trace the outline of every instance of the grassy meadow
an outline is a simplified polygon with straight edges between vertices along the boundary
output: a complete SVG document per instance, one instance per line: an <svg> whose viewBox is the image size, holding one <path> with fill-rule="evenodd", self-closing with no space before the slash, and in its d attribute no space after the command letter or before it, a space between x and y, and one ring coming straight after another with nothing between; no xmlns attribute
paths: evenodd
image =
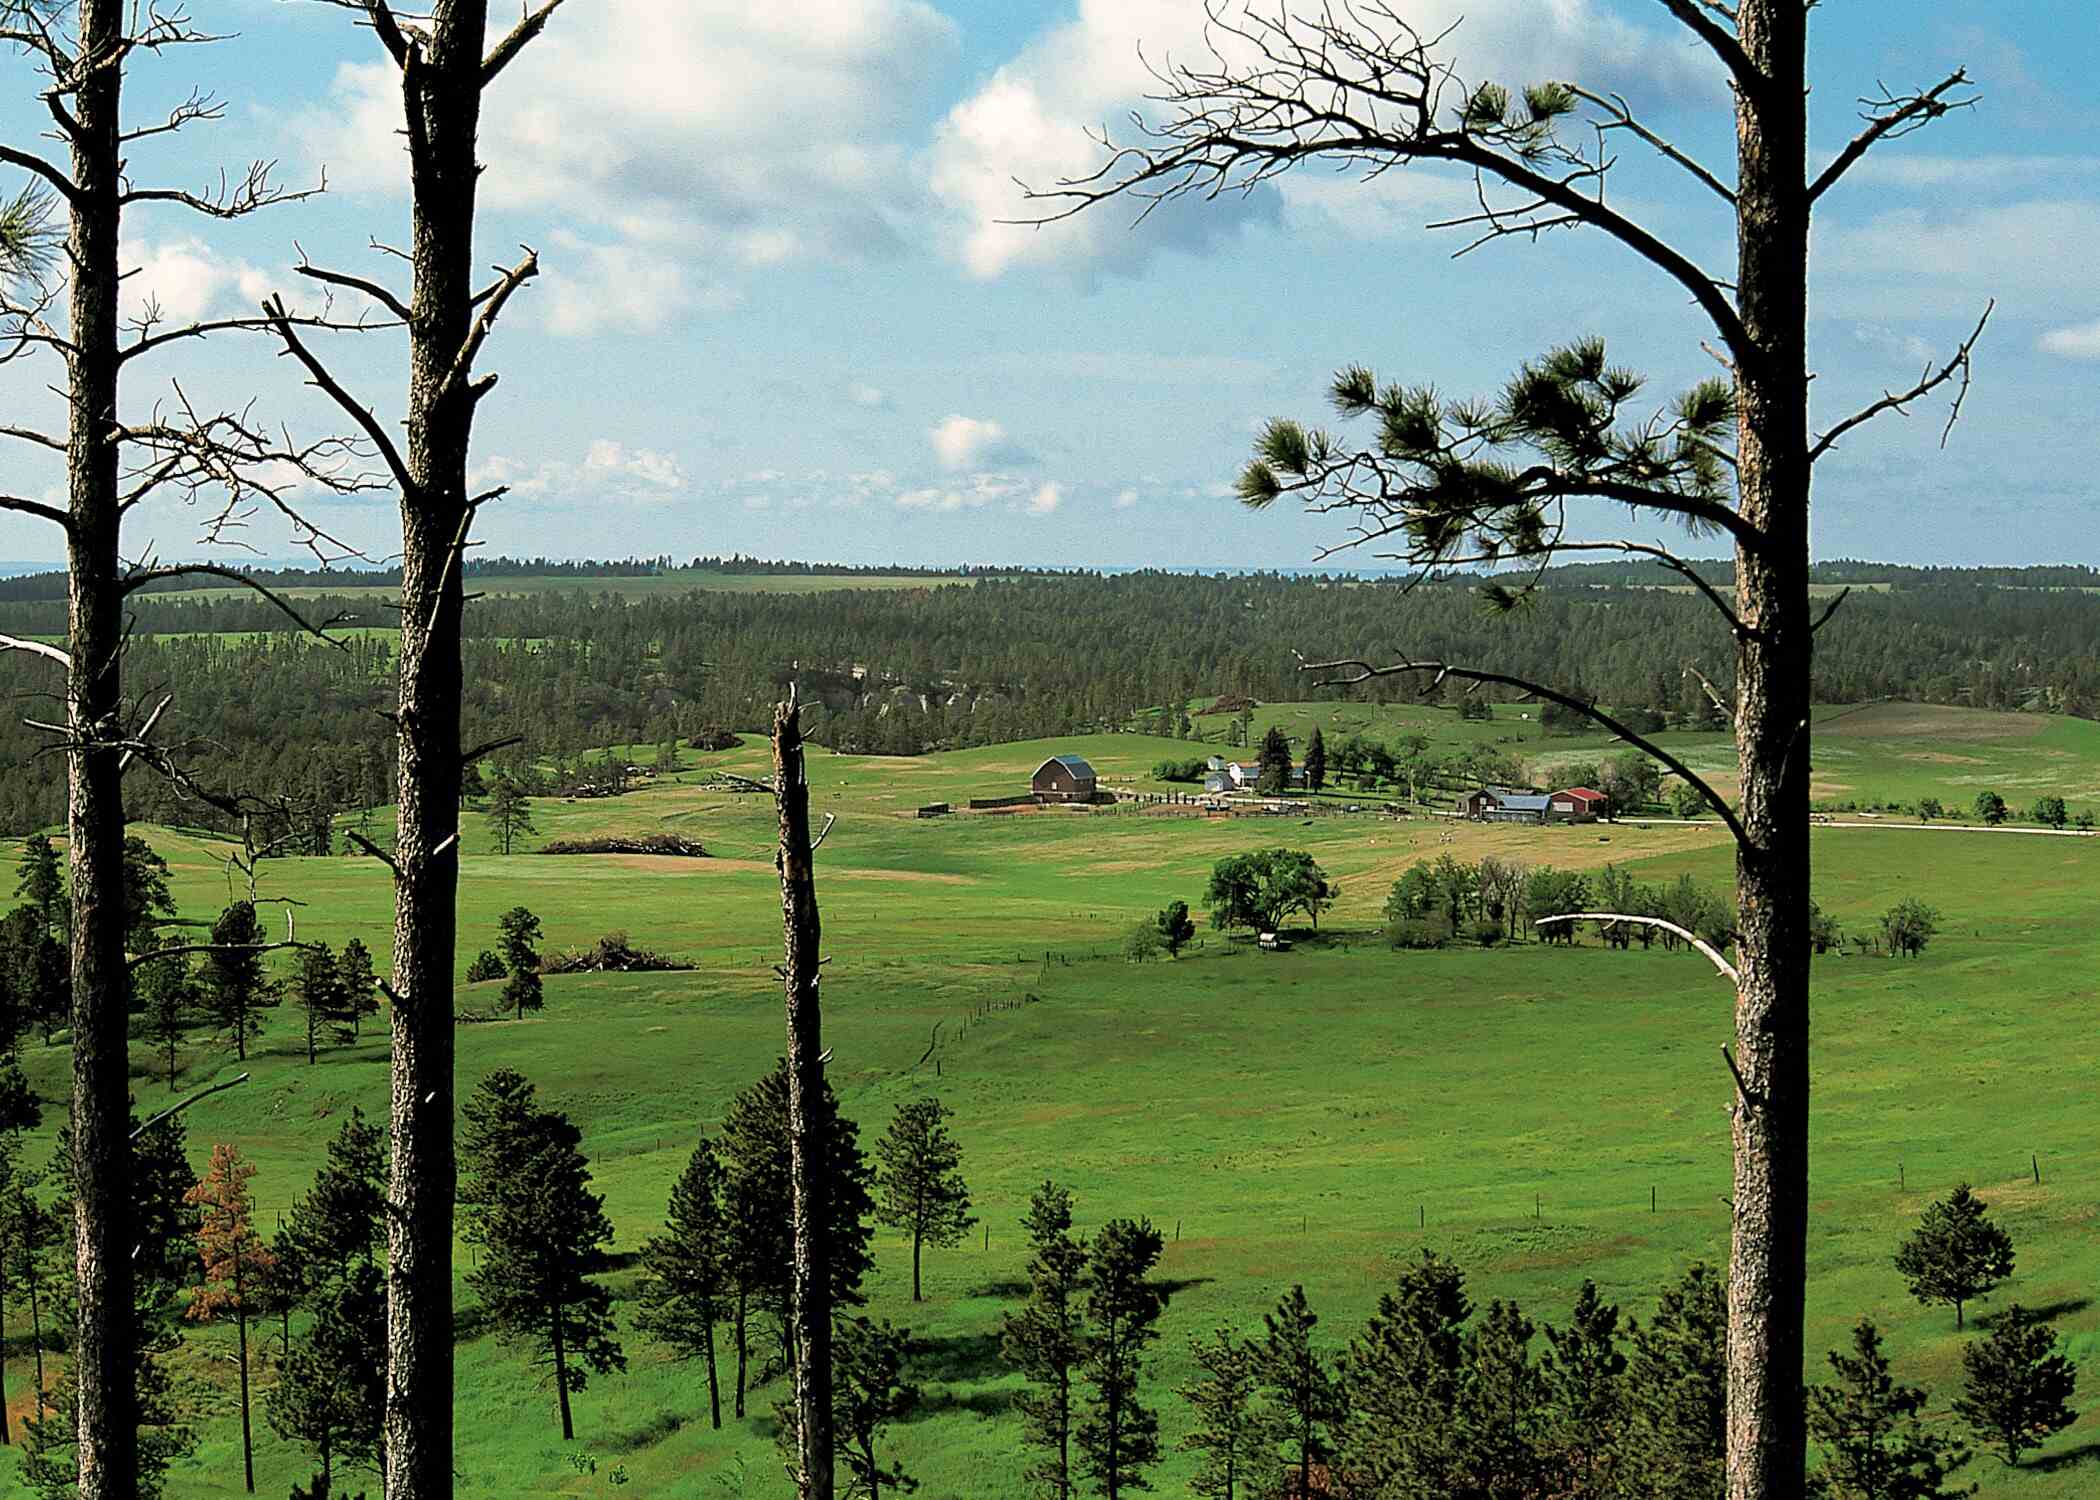
<svg viewBox="0 0 2100 1500"><path fill-rule="evenodd" d="M962 1248L927 1252L925 1304L909 1303L909 1245L882 1231L868 1310L913 1330L925 1403L888 1440L929 1500L1018 1495L1025 1461L996 1337L1026 1263L1017 1223L1032 1188L1051 1175L1074 1189L1083 1227L1144 1213L1166 1234L1171 1301L1151 1366L1167 1454L1156 1489L1184 1493L1188 1339L1226 1324L1248 1329L1293 1280L1307 1284L1330 1352L1354 1331L1399 1263L1427 1244L1464 1264L1476 1299L1519 1297L1536 1319L1561 1320L1584 1276L1640 1317L1688 1259L1726 1256L1730 994L1696 956L1594 947L1391 953L1374 939L1385 892L1408 863L1444 852L1727 882L1732 856L1718 829L1669 823L1546 828L1352 816L1213 819L1176 812L1036 811L917 819L919 804L1015 793L1046 754L1078 750L1110 781L1148 789L1152 763L1193 753L1179 743L1119 734L900 760L814 754L813 809L837 821L818 858L832 1080L869 1146L901 1101L934 1090L953 1108L981 1227ZM1988 1496L2065 1500L2100 1488L2099 1139L2093 1113L2100 841L1834 827L1816 831L1816 899L1857 930L1905 894L1940 907L1943 931L1916 962L1834 956L1818 961L1809 1375L1863 1313L1883 1325L1901 1377L1929 1384L1944 1415L1974 1325L2011 1299L2048 1309L2084 1367L2083 1418L2015 1474L1983 1455L1967 1471ZM494 940L497 913L522 902L544 918L547 948L580 947L611 928L699 965L688 973L551 977L542 1014L459 1028L462 1091L495 1066L518 1067L579 1124L624 1256L654 1232L692 1141L783 1048L770 802L706 785L717 768L757 775L766 750L754 740L613 801L536 800L533 839L671 830L704 841L714 858L500 856L483 818L467 819L461 965ZM704 1375L629 1332L627 1374L596 1379L577 1401L578 1440L561 1445L551 1397L519 1354L469 1326L460 1347L458 1467L465 1496L784 1496L770 1414L780 1383L756 1393L748 1420L707 1430ZM388 1098L383 1027L307 1066L290 1009L273 1015L247 1085L204 1101L187 1118L196 1160L222 1139L251 1156L263 1224L298 1195L349 1108L380 1116ZM2003 789L2054 768L2065 796L2100 786L2100 726L2038 719L1997 737L1956 719L1876 733L1834 722L1817 740L1817 775L1950 796L1973 774ZM1176 897L1196 903L1216 858L1276 843L1310 849L1343 890L1338 906L1288 954L1262 954L1213 934L1179 961L1129 965L1118 952L1127 928ZM1921 1208L1961 1180L1972 1181L2017 1238L2019 1275L1957 1336L1950 1311L1911 1303L1889 1260ZM341 857L269 864L265 891L304 899L299 934L387 950L391 890L372 861ZM241 1492L231 1331L192 1334L178 1370L206 1441L171 1477L171 1497L228 1500ZM220 845L181 833L145 829L170 861L182 917L203 922L231 897ZM1536 739L1528 720L1462 726L1449 712L1327 703L1256 710L1390 737L1414 714L1439 728ZM260 1420L257 1493L281 1496L313 1466ZM183 1058L185 1089L235 1074L232 1055L200 1034ZM67 1049L26 1046L25 1065L47 1099L63 1091ZM28 1364L17 1348L4 1373L13 1413L27 1405ZM140 1049L140 1104L168 1097ZM459 1010L486 1009L498 986L462 987Z"/></svg>

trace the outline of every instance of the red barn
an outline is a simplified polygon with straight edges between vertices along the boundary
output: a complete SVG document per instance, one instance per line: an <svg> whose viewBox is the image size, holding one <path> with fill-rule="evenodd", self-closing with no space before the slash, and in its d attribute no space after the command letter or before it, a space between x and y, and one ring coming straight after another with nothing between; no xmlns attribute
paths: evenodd
<svg viewBox="0 0 2100 1500"><path fill-rule="evenodd" d="M1586 787L1576 787L1554 792L1550 800L1550 814L1557 818L1592 819L1604 816L1609 807L1609 799L1602 793Z"/></svg>

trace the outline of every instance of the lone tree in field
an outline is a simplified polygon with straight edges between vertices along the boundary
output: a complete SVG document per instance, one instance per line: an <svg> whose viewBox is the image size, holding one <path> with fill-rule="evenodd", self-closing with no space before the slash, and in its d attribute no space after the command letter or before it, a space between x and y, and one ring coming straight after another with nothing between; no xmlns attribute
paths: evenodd
<svg viewBox="0 0 2100 1500"><path fill-rule="evenodd" d="M244 900L228 906L211 928L210 949L199 968L206 1010L236 1045L237 1057L245 1062L247 1046L262 1030L261 1012L281 1003L279 985L268 977L261 951L266 939L254 905Z"/></svg>
<svg viewBox="0 0 2100 1500"><path fill-rule="evenodd" d="M1176 900L1161 911L1155 921L1162 943L1170 957L1178 957L1178 953L1196 934L1195 924L1191 918L1185 901Z"/></svg>
<svg viewBox="0 0 2100 1500"><path fill-rule="evenodd" d="M1498 396L1457 401L1352 364L1332 384L1336 412L1374 428L1362 445L1287 420L1270 423L1238 488L1257 507L1291 496L1350 521L1349 546L1390 540L1423 569L1611 551L1674 568L1721 614L1735 644L1733 717L1742 789L1739 805L1575 689L1427 656L1325 663L1329 683L1400 673L1510 690L1584 714L1698 788L1736 841L1739 950L1735 1054L1733 1234L1729 1275L1728 1500L1793 1500L1804 1483L1803 1330L1809 1107L1809 717L1813 637L1837 605L1812 606L1808 589L1810 490L1814 466L1866 421L1949 390L1958 414L1981 321L1942 364L1811 434L1807 324L1811 214L1864 155L1969 103L1961 70L1916 90L1876 93L1849 143L1819 169L1808 160L1808 5L1799 0L1656 0L1733 87L1736 169L1715 171L1667 140L1608 80L1462 81L1439 36L1421 34L1382 0L1313 8L1261 7L1220 0L1208 9L1207 48L1157 65L1154 110L1092 175L1046 188L1044 219L1121 199L1149 206L1251 189L1301 164L1376 176L1415 164L1446 165L1474 178L1478 207L1453 221L1479 243L1577 226L1603 235L1701 313L1725 373L1644 408L1639 376L1609 362L1602 339L1576 338L1521 365ZM1733 592L1713 588L1679 555L1648 541L1573 541L1565 528L1568 508L1611 503L1733 544ZM1643 143L1684 174L1684 204L1664 199L1645 223L1627 198L1604 190L1619 140ZM1735 265L1709 269L1680 249L1679 211L1718 198L1735 228ZM1517 604L1524 585L1488 587L1489 604Z"/></svg>
<svg viewBox="0 0 2100 1500"><path fill-rule="evenodd" d="M1313 793L1321 792L1326 783L1327 758L1324 738L1320 729L1316 726L1312 731L1308 741L1304 762L1305 779L1308 790Z"/></svg>
<svg viewBox="0 0 2100 1500"><path fill-rule="evenodd" d="M954 1113L935 1097L910 1100L896 1112L888 1131L875 1147L877 1210L880 1221L909 1235L912 1245L912 1301L921 1301L921 1246L953 1247L977 1221L969 1215L970 1197L960 1171L961 1149L946 1127Z"/></svg>
<svg viewBox="0 0 2100 1500"><path fill-rule="evenodd" d="M1882 938L1892 956L1918 957L1938 930L1939 913L1936 909L1912 897L1906 897L1889 910L1881 919Z"/></svg>
<svg viewBox="0 0 2100 1500"><path fill-rule="evenodd" d="M1930 1431L1921 1419L1929 1398L1923 1389L1894 1381L1876 1326L1864 1318L1853 1330L1853 1357L1832 1350L1828 1358L1836 1380L1810 1389L1808 1396L1808 1430L1825 1455L1822 1465L1810 1477L1808 1494L1815 1500L1960 1500L1975 1493L1974 1487L1950 1488L1947 1480L1970 1461L1965 1445Z"/></svg>
<svg viewBox="0 0 2100 1500"><path fill-rule="evenodd" d="M1020 1310L1007 1316L1001 1327L1001 1355L1026 1378L1030 1386L1015 1399L1024 1419L1023 1441L1040 1455L1025 1473L1036 1494L1048 1500L1070 1500L1076 1489L1071 1447L1076 1416L1075 1379L1089 1346L1082 1296L1088 1257L1087 1241L1072 1234L1072 1203L1069 1191L1048 1180L1035 1193L1022 1223L1031 1247L1028 1295Z"/></svg>
<svg viewBox="0 0 2100 1500"><path fill-rule="evenodd" d="M1947 1198L1929 1205L1918 1227L1898 1250L1894 1265L1908 1283L1913 1296L1922 1304L1951 1304L1957 1312L1957 1329L1962 1328L1964 1303L1983 1297L2013 1274L2015 1258L2010 1234L1986 1218L1987 1206L1963 1182Z"/></svg>
<svg viewBox="0 0 2100 1500"><path fill-rule="evenodd" d="M726 1176L713 1142L703 1136L672 1190L666 1214L666 1233L647 1241L642 1250L642 1277L636 1326L669 1346L682 1358L702 1357L706 1365L711 1428L721 1428L721 1398L716 1353L717 1330L731 1319L734 1248L724 1206Z"/></svg>
<svg viewBox="0 0 2100 1500"><path fill-rule="evenodd" d="M1964 1349L1965 1394L1954 1402L1954 1411L2011 1466L2018 1467L2024 1453L2075 1422L2077 1414L2068 1404L2076 1389L2077 1366L2060 1351L2055 1333L2043 1321L2016 1303L2000 1314L1991 1336Z"/></svg>
<svg viewBox="0 0 2100 1500"><path fill-rule="evenodd" d="M1264 1318L1264 1338L1254 1347L1261 1384L1267 1395L1275 1429L1274 1436L1284 1449L1293 1472L1296 1496L1311 1496L1313 1470L1331 1457L1331 1434L1346 1412L1341 1390L1321 1354L1312 1346L1311 1335L1319 1320L1311 1310L1301 1285L1295 1285Z"/></svg>
<svg viewBox="0 0 2100 1500"><path fill-rule="evenodd" d="M1995 827L2007 821L2010 815L2010 810L1999 792L1985 790L1977 794L1973 804L1976 817L1987 825Z"/></svg>
<svg viewBox="0 0 2100 1500"><path fill-rule="evenodd" d="M499 919L504 961L509 976L501 997L504 1006L514 1009L516 1019L521 1020L526 1010L540 1010L544 1003L539 954L535 946L541 935L541 919L520 905L508 911Z"/></svg>
<svg viewBox="0 0 2100 1500"><path fill-rule="evenodd" d="M245 1488L251 1494L255 1493L247 1331L249 1314L274 1268L274 1258L255 1230L248 1182L257 1171L231 1145L215 1144L208 1170L185 1198L202 1213L196 1240L203 1270L202 1282L193 1290L187 1316L201 1322L211 1322L230 1312L236 1323Z"/></svg>
<svg viewBox="0 0 2100 1500"><path fill-rule="evenodd" d="M339 1026L338 1040L354 1042L359 1038L362 1020L378 1013L378 989L369 951L361 940L353 937L346 942L337 959L337 974L340 988L342 1009Z"/></svg>
<svg viewBox="0 0 2100 1500"><path fill-rule="evenodd" d="M163 1061L167 1088L172 1092L176 1083L179 1046L199 1011L202 993L194 977L188 956L178 953L141 963L133 972L138 1001L143 1008L148 1034Z"/></svg>
<svg viewBox="0 0 2100 1500"><path fill-rule="evenodd" d="M503 855L511 855L516 838L537 831L532 821L530 800L521 787L510 776L499 774L492 779L485 811L492 829L497 833Z"/></svg>
<svg viewBox="0 0 2100 1500"><path fill-rule="evenodd" d="M1125 1491L1151 1488L1144 1475L1159 1459L1157 1412L1141 1400L1145 1350L1158 1336L1157 1322L1166 1301L1165 1293L1151 1278L1163 1248L1160 1235L1148 1220L1117 1219L1104 1224L1092 1242L1085 1273L1087 1348L1081 1368L1090 1396L1074 1436L1081 1454L1080 1466L1107 1500L1115 1500Z"/></svg>
<svg viewBox="0 0 2100 1500"><path fill-rule="evenodd" d="M1314 918L1340 894L1308 852L1278 848L1231 856L1217 862L1203 899L1215 928L1252 927L1262 931L1275 931L1292 912L1303 912Z"/></svg>
<svg viewBox="0 0 2100 1500"><path fill-rule="evenodd" d="M1242 1496L1265 1496L1274 1473L1274 1427L1256 1403L1260 1384L1258 1351L1223 1327L1208 1341L1192 1340L1190 1353L1201 1375L1178 1392L1198 1423L1180 1441L1179 1448L1204 1454L1190 1484L1192 1491L1208 1500L1238 1500Z"/></svg>
<svg viewBox="0 0 2100 1500"><path fill-rule="evenodd" d="M479 1264L467 1277L500 1334L532 1349L535 1361L550 1367L564 1441L574 1440L571 1393L585 1388L588 1375L625 1371L626 1359L614 1335L610 1292L597 1278L611 1267L605 1248L614 1236L600 1196L589 1192L590 1175L579 1132L560 1112L538 1108L533 1085L512 1070L500 1069L488 1075L464 1107L467 1178L461 1198L470 1205L466 1237L482 1249Z"/></svg>

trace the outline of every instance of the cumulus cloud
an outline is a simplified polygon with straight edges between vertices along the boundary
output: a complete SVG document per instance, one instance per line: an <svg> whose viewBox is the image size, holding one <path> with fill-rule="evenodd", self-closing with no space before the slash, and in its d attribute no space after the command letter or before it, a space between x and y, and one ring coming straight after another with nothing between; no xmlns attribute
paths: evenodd
<svg viewBox="0 0 2100 1500"><path fill-rule="evenodd" d="M629 244L593 244L563 232L553 236L559 250L554 267L543 276L538 301L549 331L562 336L587 336L609 331L649 332L662 328L692 310L722 311L736 304L735 292L718 285L695 286L681 259L655 249Z"/></svg>
<svg viewBox="0 0 2100 1500"><path fill-rule="evenodd" d="M898 493L894 503L902 510L948 513L966 509L978 509L995 502L1014 498L1024 487L1023 482L1014 475L998 472L980 472L959 483L918 487Z"/></svg>
<svg viewBox="0 0 2100 1500"><path fill-rule="evenodd" d="M1946 210L1903 207L1856 223L1836 225L1819 233L1814 247L1819 264L1852 283L1852 301L1887 304L1911 313L1976 307L1988 292L2010 305L2043 297L2083 296L2091 287L2081 248L2100 240L2100 200L2052 196ZM1920 299L1919 283L1934 284L1944 295Z"/></svg>
<svg viewBox="0 0 2100 1500"><path fill-rule="evenodd" d="M788 7L771 0L596 0L588 15L563 13L510 65L483 118L481 199L492 210L525 209L591 226L594 240L695 264L766 265L805 256L860 257L898 246L910 191L909 133L937 76L959 45L956 25L925 0L810 0ZM400 195L407 184L398 77L383 63L339 67L330 104L296 122L310 155L328 165L332 186ZM557 305L556 326L573 329L589 304L581 287ZM650 298L651 315L666 319L697 304ZM628 304L615 315L634 327L645 314ZM505 30L515 18L501 13L491 29ZM631 262L599 270L652 270Z"/></svg>
<svg viewBox="0 0 2100 1500"><path fill-rule="evenodd" d="M1160 85L1149 68L1171 58L1211 65L1213 44L1230 68L1248 63L1252 45L1214 27L1207 36L1205 7L1182 0L1081 0L1077 18L1040 34L947 115L928 156L929 182L948 211L954 252L972 274L989 278L1020 265L1132 267L1165 246L1201 251L1252 221L1278 215L1282 196L1270 188L1205 204L1183 201L1165 206L1137 233L1113 206L1040 228L1008 222L1055 205L1027 203L1013 179L1043 190L1094 171L1103 159L1087 128L1157 106L1144 102ZM1428 36L1465 21L1446 47L1448 57L1494 58L1499 77L1519 82L1548 77L1573 78L1634 95L1650 106L1690 97L1719 98L1720 83L1710 60L1671 29L1648 29L1611 16L1594 0L1414 0L1408 18ZM1232 0L1229 17L1268 13L1256 4ZM1287 194L1305 192L1293 176L1284 178Z"/></svg>
<svg viewBox="0 0 2100 1500"><path fill-rule="evenodd" d="M1114 497L1112 504L1115 509L1124 510L1136 508L1139 498L1139 492L1134 488L1125 488Z"/></svg>
<svg viewBox="0 0 2100 1500"><path fill-rule="evenodd" d="M1033 462L1033 456L1009 437L1001 424L994 420L951 414L928 431L928 437L940 466L951 471L978 469L991 465L1012 465Z"/></svg>
<svg viewBox="0 0 2100 1500"><path fill-rule="evenodd" d="M2072 359L2100 360L2100 319L2089 323L2058 328L2045 332L2039 340L2039 347L2046 352Z"/></svg>
<svg viewBox="0 0 2100 1500"><path fill-rule="evenodd" d="M1025 508L1030 515L1047 515L1056 511L1062 503L1063 494L1061 485L1055 482L1046 482L1038 488L1026 503Z"/></svg>
<svg viewBox="0 0 2100 1500"><path fill-rule="evenodd" d="M150 306L166 324L183 324L209 317L252 311L275 288L271 277L246 262L222 257L194 236L160 241L125 239L120 247L120 259L128 273L120 288L120 315L128 321L140 317Z"/></svg>
<svg viewBox="0 0 2100 1500"><path fill-rule="evenodd" d="M864 381L852 381L847 388L847 399L854 405L869 408L882 408L889 405L889 396L884 390Z"/></svg>
<svg viewBox="0 0 2100 1500"><path fill-rule="evenodd" d="M616 439L601 437L590 442L580 460L544 459L534 462L496 454L477 461L469 476L470 488L477 491L503 487L512 499L524 501L546 499L565 506L581 495L655 505L688 491L688 477L676 453L626 445Z"/></svg>

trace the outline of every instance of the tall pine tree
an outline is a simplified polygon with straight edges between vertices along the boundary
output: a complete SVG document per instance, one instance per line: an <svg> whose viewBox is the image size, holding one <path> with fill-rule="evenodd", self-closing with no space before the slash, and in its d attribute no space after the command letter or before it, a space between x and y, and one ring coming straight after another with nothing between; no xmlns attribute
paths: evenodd
<svg viewBox="0 0 2100 1500"><path fill-rule="evenodd" d="M1150 1488L1145 1475L1159 1458L1157 1412L1143 1402L1144 1351L1158 1336L1157 1322L1166 1300L1164 1291L1150 1278L1162 1252L1161 1236L1148 1220L1117 1219L1104 1224L1092 1243L1085 1274L1088 1339L1082 1371L1090 1391L1087 1408L1075 1432L1082 1468L1108 1500L1116 1500L1124 1491Z"/></svg>
<svg viewBox="0 0 2100 1500"><path fill-rule="evenodd" d="M725 1214L726 1175L713 1142L703 1136L672 1190L666 1217L666 1232L643 1245L638 1327L671 1347L682 1358L704 1357L707 1375L711 1426L719 1431L722 1420L716 1345L717 1330L730 1319L734 1280L730 1223Z"/></svg>
<svg viewBox="0 0 2100 1500"><path fill-rule="evenodd" d="M1035 1193L1022 1223L1031 1247L1029 1296L1020 1310L1006 1317L1001 1330L1001 1353L1030 1383L1016 1399L1024 1420L1023 1441L1040 1455L1027 1471L1027 1478L1047 1500L1068 1500L1075 1490L1071 1448L1075 1416L1075 1378L1089 1348L1082 1300L1088 1253L1086 1241L1072 1233L1072 1203L1069 1191L1048 1180Z"/></svg>
<svg viewBox="0 0 2100 1500"><path fill-rule="evenodd" d="M928 1243L942 1248L958 1244L976 1220L969 1215L970 1199L960 1171L961 1150L945 1124L953 1112L935 1097L911 1099L899 1109L875 1149L878 1216L881 1221L906 1233L912 1244L912 1301L921 1301L921 1250Z"/></svg>

